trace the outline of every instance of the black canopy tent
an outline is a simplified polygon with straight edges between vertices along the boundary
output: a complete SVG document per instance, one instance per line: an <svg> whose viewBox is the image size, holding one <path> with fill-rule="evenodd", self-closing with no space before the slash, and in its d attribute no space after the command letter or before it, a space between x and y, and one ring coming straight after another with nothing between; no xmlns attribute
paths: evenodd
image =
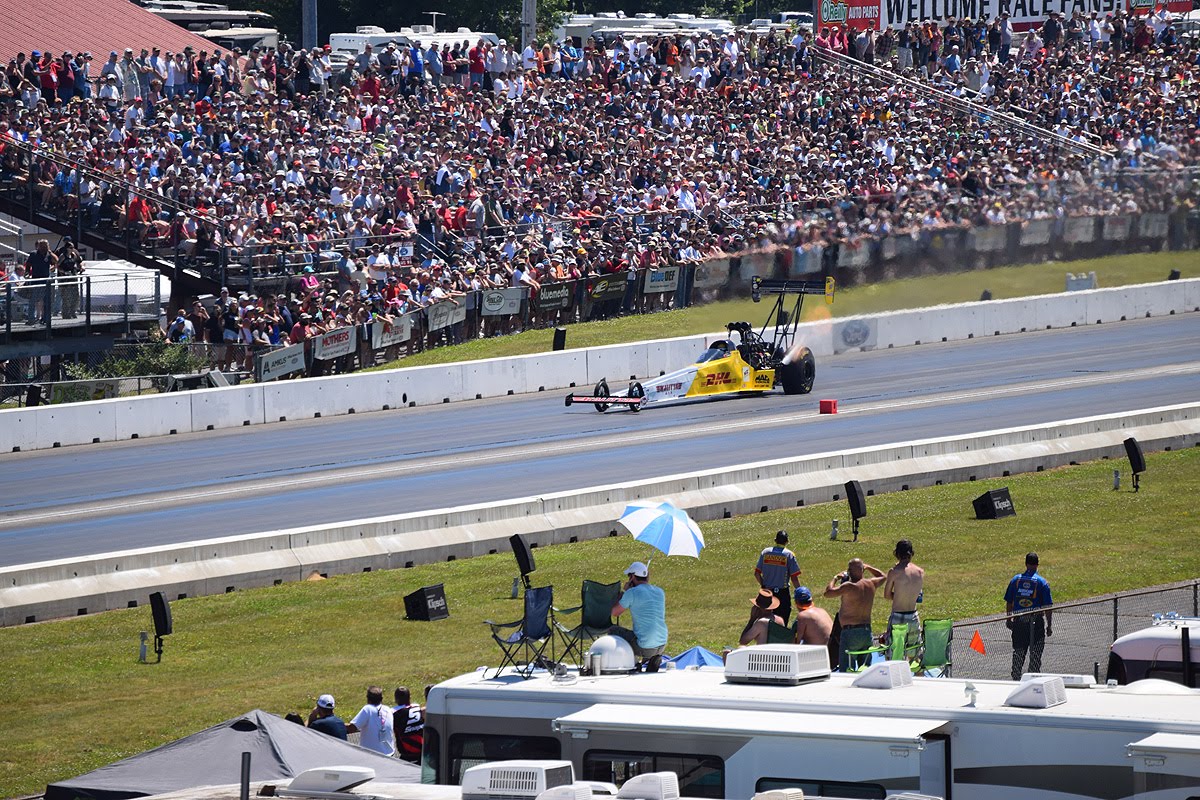
<svg viewBox="0 0 1200 800"><path fill-rule="evenodd" d="M242 752L251 752L251 781L287 780L308 769L338 765L370 767L375 770L377 780L389 783L420 783L421 770L418 766L355 746L260 710L254 711L175 741L76 777L47 786L45 800L125 800L204 786L235 784L240 780Z"/></svg>

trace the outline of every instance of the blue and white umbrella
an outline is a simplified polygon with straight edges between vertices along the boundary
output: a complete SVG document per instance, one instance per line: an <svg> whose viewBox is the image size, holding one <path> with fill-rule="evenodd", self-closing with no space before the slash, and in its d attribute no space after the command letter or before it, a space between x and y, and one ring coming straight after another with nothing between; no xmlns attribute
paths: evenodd
<svg viewBox="0 0 1200 800"><path fill-rule="evenodd" d="M697 557L704 546L703 535L696 523L682 510L667 501L659 502L638 502L627 505L619 520L633 535L635 539L646 543L669 555L681 555Z"/></svg>

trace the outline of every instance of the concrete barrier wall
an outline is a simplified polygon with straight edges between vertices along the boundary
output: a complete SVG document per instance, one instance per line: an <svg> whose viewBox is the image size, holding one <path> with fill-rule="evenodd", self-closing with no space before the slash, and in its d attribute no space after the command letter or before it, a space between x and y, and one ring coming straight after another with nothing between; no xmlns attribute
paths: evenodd
<svg viewBox="0 0 1200 800"><path fill-rule="evenodd" d="M539 546L622 534L616 520L628 501L669 498L699 521L844 499L844 482L861 480L865 492L877 494L942 483L984 480L1008 473L1029 472L1101 457L1124 458L1123 439L1134 434L1146 449L1200 445L1200 403L1121 414L772 461L508 501L219 539L0 569L0 626L113 609L144 602L149 592L164 591L169 598L210 594L303 579L314 573L331 574L395 568L506 551L508 537L519 532Z"/></svg>
<svg viewBox="0 0 1200 800"><path fill-rule="evenodd" d="M396 408L576 387L589 389L603 377L618 391L628 379L653 377L691 363L707 342L726 334L718 333L480 361L195 391L178 401L155 396L0 411L0 453L209 430ZM875 349L1100 323L1200 310L1200 278L1028 298L951 305L801 324L796 337L819 357L855 349ZM834 334L853 320L872 333L865 343L837 341Z"/></svg>

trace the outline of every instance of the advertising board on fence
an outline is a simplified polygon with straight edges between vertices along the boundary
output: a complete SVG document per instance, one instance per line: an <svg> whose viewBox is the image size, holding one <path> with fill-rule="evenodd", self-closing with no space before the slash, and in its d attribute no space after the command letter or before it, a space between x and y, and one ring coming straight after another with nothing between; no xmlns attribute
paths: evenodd
<svg viewBox="0 0 1200 800"><path fill-rule="evenodd" d="M694 272L693 287L697 289L717 289L725 287L729 281L731 269L729 258L720 258L697 265Z"/></svg>
<svg viewBox="0 0 1200 800"><path fill-rule="evenodd" d="M119 397L119 381L114 379L107 380L83 381L70 381L50 384L48 395L48 403L54 404L82 402Z"/></svg>
<svg viewBox="0 0 1200 800"><path fill-rule="evenodd" d="M1020 243L1025 246L1032 245L1044 245L1049 244L1052 232L1053 220L1047 219L1034 219L1025 223L1022 229Z"/></svg>
<svg viewBox="0 0 1200 800"><path fill-rule="evenodd" d="M1139 219L1138 232L1139 238L1148 239L1165 239L1167 235L1169 223L1167 215L1162 213L1148 213L1142 214Z"/></svg>
<svg viewBox="0 0 1200 800"><path fill-rule="evenodd" d="M410 266L414 263L415 246L412 242L399 244L396 248L395 262L397 266Z"/></svg>
<svg viewBox="0 0 1200 800"><path fill-rule="evenodd" d="M796 277L821 272L823 268L823 259L824 249L822 245L813 243L797 246L794 250L788 277Z"/></svg>
<svg viewBox="0 0 1200 800"><path fill-rule="evenodd" d="M1095 218L1090 216L1084 217L1067 217L1064 222L1063 235L1064 242L1075 244L1085 243L1093 241L1095 237Z"/></svg>
<svg viewBox="0 0 1200 800"><path fill-rule="evenodd" d="M817 13L817 23L814 29L818 31L827 26L831 27L848 28L855 30L880 29L881 8L886 4L891 5L887 0L820 0L814 3L814 9Z"/></svg>
<svg viewBox="0 0 1200 800"><path fill-rule="evenodd" d="M429 331L436 331L456 323L465 321L467 310L465 304L448 301L442 301L426 308L425 310Z"/></svg>
<svg viewBox="0 0 1200 800"><path fill-rule="evenodd" d="M589 292L589 295L593 301L600 302L623 298L626 290L627 271L603 276L593 279Z"/></svg>
<svg viewBox="0 0 1200 800"><path fill-rule="evenodd" d="M1102 237L1106 241L1123 241L1129 238L1132 225L1132 218L1126 214L1121 216L1108 216L1104 217Z"/></svg>
<svg viewBox="0 0 1200 800"><path fill-rule="evenodd" d="M644 279L643 290L644 294L657 294L673 292L677 289L679 280L679 267L669 267L646 271Z"/></svg>
<svg viewBox="0 0 1200 800"><path fill-rule="evenodd" d="M261 382L271 380L305 370L304 343L299 343L256 355L256 381Z"/></svg>
<svg viewBox="0 0 1200 800"><path fill-rule="evenodd" d="M968 242L968 248L980 252L995 252L1004 250L1007 243L1008 228L1003 225L990 225L973 228L969 231Z"/></svg>
<svg viewBox="0 0 1200 800"><path fill-rule="evenodd" d="M408 341L411 335L411 313L394 318L391 323L381 320L374 321L371 326L371 335L372 349L380 349L400 344Z"/></svg>
<svg viewBox="0 0 1200 800"><path fill-rule="evenodd" d="M768 278L773 276L776 258L774 249L765 251L758 250L741 253L738 269L739 278L746 283L750 283L754 277Z"/></svg>
<svg viewBox="0 0 1200 800"><path fill-rule="evenodd" d="M1096 12L1100 19L1120 9L1135 15L1153 14L1160 0L1090 0L1086 5L1073 0L821 0L814 3L817 19L816 31L826 26L862 30L869 28L881 30L885 27L902 28L909 22L935 21L943 25L949 20L963 18L993 20L1002 12L1008 12L1014 31L1021 31L1040 26L1053 11L1070 17L1073 11ZM1189 0L1169 0L1166 4L1167 10L1174 14L1189 12L1192 7Z"/></svg>
<svg viewBox="0 0 1200 800"><path fill-rule="evenodd" d="M577 281L558 283L543 283L538 291L537 303L540 310L565 310L573 307L577 285Z"/></svg>
<svg viewBox="0 0 1200 800"><path fill-rule="evenodd" d="M342 327L322 334L313 341L313 352L314 358L325 360L341 357L353 353L355 348L355 329L351 327Z"/></svg>
<svg viewBox="0 0 1200 800"><path fill-rule="evenodd" d="M481 307L483 316L492 316L511 315L519 313L526 289L519 287L498 289L490 289L482 291L482 298Z"/></svg>

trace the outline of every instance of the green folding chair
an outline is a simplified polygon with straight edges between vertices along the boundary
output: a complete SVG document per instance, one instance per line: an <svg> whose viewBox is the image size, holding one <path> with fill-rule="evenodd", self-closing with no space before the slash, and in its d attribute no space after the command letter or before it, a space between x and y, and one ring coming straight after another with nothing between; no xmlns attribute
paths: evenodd
<svg viewBox="0 0 1200 800"><path fill-rule="evenodd" d="M620 582L604 584L584 579L581 589L581 605L571 608L555 609L554 623L563 643L563 649L560 660L569 663L571 655L575 657L575 663L582 664L587 647L596 639L606 634L615 623L611 615L611 609L617 602L621 592ZM558 622L559 617L579 614L579 622L572 627Z"/></svg>
<svg viewBox="0 0 1200 800"><path fill-rule="evenodd" d="M794 626L786 626L778 624L772 620L768 622L767 644L791 644L795 642L795 630Z"/></svg>
<svg viewBox="0 0 1200 800"><path fill-rule="evenodd" d="M914 663L910 658L910 654L914 656L919 649L919 644L910 645L907 640L909 626L905 624L892 625L892 637L890 643L858 651L846 651L850 658L850 667L849 672L857 673L862 671L871 664L876 654L883 654L887 661L908 661L911 667Z"/></svg>
<svg viewBox="0 0 1200 800"><path fill-rule="evenodd" d="M951 644L953 632L953 619L929 619L923 623L923 646L917 669L913 672L930 677L950 677L952 664L951 653Z"/></svg>

